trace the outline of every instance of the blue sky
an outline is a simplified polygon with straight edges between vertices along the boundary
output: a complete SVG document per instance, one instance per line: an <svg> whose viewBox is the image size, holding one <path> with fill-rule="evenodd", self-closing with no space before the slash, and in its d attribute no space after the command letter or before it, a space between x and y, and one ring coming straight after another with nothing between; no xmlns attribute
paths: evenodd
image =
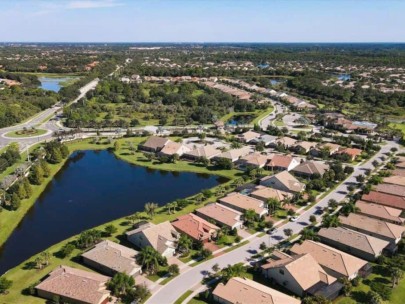
<svg viewBox="0 0 405 304"><path fill-rule="evenodd" d="M55 42L405 42L405 1L399 0L47 0L0 0L0 41L15 41L30 42L34 41Z"/></svg>

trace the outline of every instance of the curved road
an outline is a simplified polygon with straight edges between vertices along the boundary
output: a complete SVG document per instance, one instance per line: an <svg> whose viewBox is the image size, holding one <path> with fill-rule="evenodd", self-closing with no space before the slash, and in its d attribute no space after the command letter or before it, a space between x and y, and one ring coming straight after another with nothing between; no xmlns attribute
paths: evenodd
<svg viewBox="0 0 405 304"><path fill-rule="evenodd" d="M217 263L221 268L225 267L229 264L234 264L246 261L251 258L254 253L260 251L259 246L263 241L268 245L274 245L285 239L283 230L287 228L292 229L294 234L298 233L306 226L310 224L309 217L314 214L320 221L320 216L315 214L317 209L327 207L329 199L334 199L339 202L345 199L348 190L347 188L350 183L357 183L355 177L364 173L364 169L373 169L372 162L375 160L381 161L380 157L389 152L392 147L400 148L395 142L388 142L378 153L364 164L354 167L354 172L343 182L311 208L303 213L296 222L289 222L279 227L275 233L252 239L249 243L230 252L219 256L207 261L184 272L156 291L146 303L151 304L173 303L182 295L187 291L191 289L196 285L200 283L206 274L211 271L212 266Z"/></svg>
<svg viewBox="0 0 405 304"><path fill-rule="evenodd" d="M55 117L56 114L63 109L63 105L61 103L57 103L51 108L45 110L39 113L27 121L23 123L13 126L0 129L0 148L4 147L12 142L18 142L21 149L28 147L32 145L52 138L54 132L62 128L53 120L49 120L50 118ZM12 131L22 130L24 128L30 128L32 127L36 127L40 129L44 129L48 131L47 133L39 136L27 137L21 137L15 138L7 137L6 134ZM79 89L80 93L78 97L68 104L71 104L76 102L86 95L87 92L94 89L97 85L100 79L96 78L81 88Z"/></svg>

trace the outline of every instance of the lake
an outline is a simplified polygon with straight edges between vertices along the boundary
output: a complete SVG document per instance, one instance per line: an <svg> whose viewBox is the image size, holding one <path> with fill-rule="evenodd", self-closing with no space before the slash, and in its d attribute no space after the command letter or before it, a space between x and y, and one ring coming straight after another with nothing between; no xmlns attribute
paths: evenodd
<svg viewBox="0 0 405 304"><path fill-rule="evenodd" d="M62 78L56 77L38 77L38 79L41 83L40 88L51 91L58 92L61 88L63 86L60 84L71 79L73 77L60 77Z"/></svg>
<svg viewBox="0 0 405 304"><path fill-rule="evenodd" d="M153 170L138 166L132 165L115 157L113 153L106 150L100 151L82 151L73 153L62 169L58 173L0 250L0 274L15 266L52 245L85 230L112 220L129 215L137 211L143 211L145 202L153 202L163 205L171 201L193 195L203 189L211 188L227 180L224 178L201 174L172 172Z"/></svg>
<svg viewBox="0 0 405 304"><path fill-rule="evenodd" d="M234 126L249 124L255 119L256 115L252 115L248 114L249 115L242 114L240 115L235 115L230 118L226 123L227 125Z"/></svg>

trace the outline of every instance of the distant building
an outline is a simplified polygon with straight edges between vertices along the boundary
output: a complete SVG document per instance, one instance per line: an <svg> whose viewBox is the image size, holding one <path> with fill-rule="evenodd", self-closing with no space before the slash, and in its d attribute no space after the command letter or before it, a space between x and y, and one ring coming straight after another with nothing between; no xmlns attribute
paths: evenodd
<svg viewBox="0 0 405 304"><path fill-rule="evenodd" d="M322 177L327 170L329 170L329 165L323 162L317 161L305 161L297 166L291 170L295 175L305 177L312 177L318 175L316 176Z"/></svg>
<svg viewBox="0 0 405 304"><path fill-rule="evenodd" d="M251 197L238 193L231 193L226 196L218 200L221 204L229 207L243 213L248 210L254 210L258 217L267 215L268 210L264 202L255 198Z"/></svg>
<svg viewBox="0 0 405 304"><path fill-rule="evenodd" d="M172 141L169 139L164 137L152 136L148 138L144 144L139 145L139 149L144 151L153 152L158 152L162 150L165 146L167 144Z"/></svg>

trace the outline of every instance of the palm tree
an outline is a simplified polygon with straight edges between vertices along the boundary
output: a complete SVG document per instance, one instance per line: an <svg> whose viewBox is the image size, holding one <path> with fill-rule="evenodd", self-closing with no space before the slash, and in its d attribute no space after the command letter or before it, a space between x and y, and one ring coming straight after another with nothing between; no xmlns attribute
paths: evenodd
<svg viewBox="0 0 405 304"><path fill-rule="evenodd" d="M179 239L177 245L178 250L181 252L186 253L188 254L192 245L193 242L192 241L187 235L183 234L182 234Z"/></svg>
<svg viewBox="0 0 405 304"><path fill-rule="evenodd" d="M140 212L138 212L134 213L134 214L127 217L127 221L128 219L132 224L132 225L136 224L134 223L138 221L141 219L141 215Z"/></svg>
<svg viewBox="0 0 405 304"><path fill-rule="evenodd" d="M230 279L234 277L242 277L242 278L246 276L246 269L243 263L236 263L238 264L230 265L229 265L221 270L222 278L225 284Z"/></svg>
<svg viewBox="0 0 405 304"><path fill-rule="evenodd" d="M157 271L159 263L160 257L160 256L159 252L154 249L153 247L147 246L143 248L142 248L140 252L138 253L137 258L138 262L145 270L151 274L153 274Z"/></svg>
<svg viewBox="0 0 405 304"><path fill-rule="evenodd" d="M149 202L145 204L145 212L151 217L153 217L155 214L156 209L158 208L158 204L151 202Z"/></svg>
<svg viewBox="0 0 405 304"><path fill-rule="evenodd" d="M46 252L42 252L41 255L43 258L43 260L45 264L45 266L48 266L49 265L49 261L51 256L49 252L45 251Z"/></svg>
<svg viewBox="0 0 405 304"><path fill-rule="evenodd" d="M322 221L322 225L327 228L332 227L338 227L340 225L340 221L338 217L333 215L327 215L323 217Z"/></svg>
<svg viewBox="0 0 405 304"><path fill-rule="evenodd" d="M313 229L308 228L304 228L301 233L301 241L308 240L318 241L319 239L317 235Z"/></svg>
<svg viewBox="0 0 405 304"><path fill-rule="evenodd" d="M172 207L175 214L176 211L176 207L177 209L178 205L177 201L175 201L172 203Z"/></svg>
<svg viewBox="0 0 405 304"><path fill-rule="evenodd" d="M391 275L392 283L392 287L395 287L398 283L401 278L402 280L403 275L403 271L399 268L395 267L391 269Z"/></svg>
<svg viewBox="0 0 405 304"><path fill-rule="evenodd" d="M244 219L247 226L249 226L255 221L256 217L256 212L252 209L247 209L249 210L245 210L244 215Z"/></svg>
<svg viewBox="0 0 405 304"><path fill-rule="evenodd" d="M168 213L169 214L171 214L171 210L173 207L173 202L169 202L171 203L167 203L166 206Z"/></svg>
<svg viewBox="0 0 405 304"><path fill-rule="evenodd" d="M285 236L289 237L292 236L293 232L293 230L289 228L284 229L283 231L285 235Z"/></svg>
<svg viewBox="0 0 405 304"><path fill-rule="evenodd" d="M269 211L270 214L274 214L278 208L279 209L281 206L281 205L280 201L274 198L269 198L267 202L267 204Z"/></svg>

